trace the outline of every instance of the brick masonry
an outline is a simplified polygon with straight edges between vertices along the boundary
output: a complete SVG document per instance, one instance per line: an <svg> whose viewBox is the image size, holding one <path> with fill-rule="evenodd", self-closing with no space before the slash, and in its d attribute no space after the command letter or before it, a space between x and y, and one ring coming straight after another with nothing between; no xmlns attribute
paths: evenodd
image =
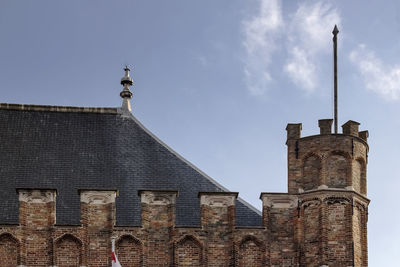
<svg viewBox="0 0 400 267"><path fill-rule="evenodd" d="M369 201L366 196L366 167L368 159L367 132L358 132L358 122L349 121L343 127L343 134L330 134L331 120L320 120L321 134L301 138L301 124L289 124L287 128L288 134L288 193L261 193L263 223L261 227L236 227L235 204L237 193L227 192L200 192L198 196L200 201L201 225L197 227L176 227L176 199L180 196L178 191L143 190L138 192L141 200L141 226L115 226L115 201L118 192L111 190L79 190L81 205L81 225L57 225L55 205L58 193L54 189L24 188L17 190L19 201L19 225L0 225L0 252L1 266L111 266L111 240L116 239L116 252L123 267L134 266L205 266L216 267L247 266L367 266L367 221Z"/></svg>

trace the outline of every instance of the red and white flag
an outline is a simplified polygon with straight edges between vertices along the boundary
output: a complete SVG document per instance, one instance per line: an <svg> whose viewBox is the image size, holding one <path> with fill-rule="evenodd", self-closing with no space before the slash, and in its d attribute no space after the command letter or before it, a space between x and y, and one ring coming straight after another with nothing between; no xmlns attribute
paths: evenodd
<svg viewBox="0 0 400 267"><path fill-rule="evenodd" d="M116 240L112 239L112 267L122 267L118 260L117 255L115 253L115 241Z"/></svg>

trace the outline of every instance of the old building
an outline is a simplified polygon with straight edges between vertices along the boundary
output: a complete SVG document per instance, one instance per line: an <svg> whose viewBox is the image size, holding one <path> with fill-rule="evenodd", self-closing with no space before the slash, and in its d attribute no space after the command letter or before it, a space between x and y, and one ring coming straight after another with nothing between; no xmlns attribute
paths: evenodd
<svg viewBox="0 0 400 267"><path fill-rule="evenodd" d="M111 266L111 240L116 239L116 251L122 266L359 266L367 266L367 230L368 200L366 196L366 167L368 156L367 131L358 132L359 123L350 120L344 124L342 134L331 134L332 119L319 120L320 135L301 137L301 124L287 124L288 170L288 193L260 193L263 209L261 213L238 197L238 193L228 191L180 156L141 125L130 112L130 104L132 80L127 67L121 83L124 87L121 93L123 103L121 108L88 108L10 104L0 104L0 209L0 266Z"/></svg>

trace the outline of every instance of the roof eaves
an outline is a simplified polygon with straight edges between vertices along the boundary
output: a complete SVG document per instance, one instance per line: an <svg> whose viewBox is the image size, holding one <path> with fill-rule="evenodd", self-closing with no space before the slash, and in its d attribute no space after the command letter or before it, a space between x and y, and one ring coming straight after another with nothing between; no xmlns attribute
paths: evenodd
<svg viewBox="0 0 400 267"><path fill-rule="evenodd" d="M96 107L84 107L62 106L39 105L33 105L5 103L0 103L0 109L5 110L29 111L44 112L60 112L83 113L90 113L113 114L118 114L118 108Z"/></svg>

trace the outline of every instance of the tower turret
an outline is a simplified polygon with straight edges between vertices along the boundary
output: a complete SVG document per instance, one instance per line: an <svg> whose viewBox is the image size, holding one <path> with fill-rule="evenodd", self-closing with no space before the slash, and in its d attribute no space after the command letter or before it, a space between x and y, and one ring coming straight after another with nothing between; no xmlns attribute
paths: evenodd
<svg viewBox="0 0 400 267"><path fill-rule="evenodd" d="M300 256L300 263L305 266L367 266L367 220L369 199L367 198L366 169L369 147L367 141L368 131L358 132L359 122L349 121L342 125L343 133L339 134L331 133L332 119L319 120L320 134L301 138L301 124L287 124L288 138L286 143L288 147L288 189L289 195L294 195L298 198L296 226L297 227Z"/></svg>
<svg viewBox="0 0 400 267"><path fill-rule="evenodd" d="M307 137L301 137L301 124L288 124L287 130L288 134L287 144L288 148L288 192L291 194L300 193L312 190L323 189L342 189L354 191L365 196L367 191L366 186L366 172L367 156L369 148L367 141L368 131L358 132L359 123L354 121L348 121L342 126L343 130L343 134L332 134L331 131L332 120L319 120L320 130L321 134Z"/></svg>

